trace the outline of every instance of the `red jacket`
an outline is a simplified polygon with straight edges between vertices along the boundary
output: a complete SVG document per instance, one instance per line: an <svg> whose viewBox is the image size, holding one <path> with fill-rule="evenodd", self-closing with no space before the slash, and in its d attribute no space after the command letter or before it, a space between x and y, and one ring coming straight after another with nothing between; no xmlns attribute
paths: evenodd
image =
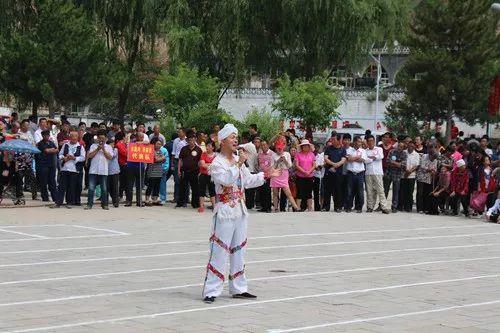
<svg viewBox="0 0 500 333"><path fill-rule="evenodd" d="M451 176L451 192L454 192L459 195L465 195L468 193L469 181L469 174L467 169L461 171L458 167L457 169L453 170Z"/></svg>
<svg viewBox="0 0 500 333"><path fill-rule="evenodd" d="M127 145L121 140L114 144L118 151L118 159L119 165L126 165L127 163Z"/></svg>
<svg viewBox="0 0 500 333"><path fill-rule="evenodd" d="M488 186L486 188L485 175L484 170L480 167L479 174L479 190L482 192L486 193L490 193L495 192L496 186L496 178L492 175L493 171L493 169L491 169Z"/></svg>

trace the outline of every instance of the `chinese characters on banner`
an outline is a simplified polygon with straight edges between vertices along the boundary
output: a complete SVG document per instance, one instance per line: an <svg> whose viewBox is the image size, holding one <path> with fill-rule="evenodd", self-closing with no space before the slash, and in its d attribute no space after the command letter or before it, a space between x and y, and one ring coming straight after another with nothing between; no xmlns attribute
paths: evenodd
<svg viewBox="0 0 500 333"><path fill-rule="evenodd" d="M127 161L131 162L154 163L154 157L155 153L154 149L154 145L148 144L130 143L128 146Z"/></svg>

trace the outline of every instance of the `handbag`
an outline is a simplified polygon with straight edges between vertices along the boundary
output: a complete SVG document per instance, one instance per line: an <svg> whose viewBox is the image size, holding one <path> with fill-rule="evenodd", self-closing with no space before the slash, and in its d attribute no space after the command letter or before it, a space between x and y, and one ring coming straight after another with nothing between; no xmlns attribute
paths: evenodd
<svg viewBox="0 0 500 333"><path fill-rule="evenodd" d="M484 192L478 191L474 191L471 196L470 203L470 207L475 211L481 213L484 211L485 206L487 199L488 194Z"/></svg>

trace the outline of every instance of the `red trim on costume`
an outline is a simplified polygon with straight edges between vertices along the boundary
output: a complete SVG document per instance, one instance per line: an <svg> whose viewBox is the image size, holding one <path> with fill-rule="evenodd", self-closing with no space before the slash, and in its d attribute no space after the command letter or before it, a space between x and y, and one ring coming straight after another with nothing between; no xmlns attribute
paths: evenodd
<svg viewBox="0 0 500 333"><path fill-rule="evenodd" d="M221 247L227 251L228 252L230 252L230 249L228 245L227 245L223 242L214 234L210 237L210 241L212 241L216 243Z"/></svg>
<svg viewBox="0 0 500 333"><path fill-rule="evenodd" d="M230 252L232 254L240 250L244 247L245 247L247 243L247 239L245 239L241 244L231 249Z"/></svg>
<svg viewBox="0 0 500 333"><path fill-rule="evenodd" d="M230 273L229 277L229 280L233 280L244 274L244 269L232 275Z"/></svg>
<svg viewBox="0 0 500 333"><path fill-rule="evenodd" d="M219 278L223 281L225 281L225 279L224 275L215 268L209 263L208 262L207 268L207 272L210 271Z"/></svg>

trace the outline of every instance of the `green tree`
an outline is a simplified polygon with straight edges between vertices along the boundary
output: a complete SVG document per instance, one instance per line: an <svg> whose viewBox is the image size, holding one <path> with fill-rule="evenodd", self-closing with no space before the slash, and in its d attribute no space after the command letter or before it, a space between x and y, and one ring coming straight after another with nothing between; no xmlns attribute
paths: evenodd
<svg viewBox="0 0 500 333"><path fill-rule="evenodd" d="M95 32L93 25L88 21L84 12L70 3L51 0L34 2L22 13L33 20L26 26L11 25L9 30L0 35L0 89L11 94L22 103L32 103L35 115L38 105L48 105L52 117L57 105L67 105L71 103L82 104L109 91L111 83L110 77L112 70L104 43ZM29 10L35 13L28 14Z"/></svg>
<svg viewBox="0 0 500 333"><path fill-rule="evenodd" d="M177 14L176 6L184 4L184 0L73 0L85 8L90 18L94 21L96 26L105 39L107 47L114 55L120 70L120 86L117 91L116 104L117 119L123 121L126 113L132 110L137 111L135 103L130 103L130 98L139 91L143 92L142 98L135 95L135 101L139 101L147 97L147 90L140 87L143 83L142 78L146 74L141 71L141 64L156 62L155 58L161 48L165 48L165 44L158 36L164 36L166 25L170 17Z"/></svg>
<svg viewBox="0 0 500 333"><path fill-rule="evenodd" d="M261 138L267 140L271 140L274 136L280 132L281 128L281 122L282 118L277 112L270 111L265 108L253 108L246 114L242 122L244 126L243 130L247 130L250 124L256 124L258 128Z"/></svg>
<svg viewBox="0 0 500 333"><path fill-rule="evenodd" d="M298 119L302 121L304 127L309 130L316 128L320 128L329 126L332 119L338 117L338 113L336 110L340 104L341 99L339 93L329 85L327 78L319 76L314 77L309 81L298 79L291 81L287 74L279 79L276 91L277 102L273 104L274 109L281 113L283 117L291 120Z"/></svg>
<svg viewBox="0 0 500 333"><path fill-rule="evenodd" d="M292 79L302 77L310 78L331 71L339 65L353 66L366 57L374 42L391 40L405 31L410 0L358 0L354 1L316 0L305 1L297 0L230 0L204 0L193 2L186 2L177 13L175 23L167 32L171 60L175 62L186 62L208 72L217 78L226 88L230 86L241 87L252 73L288 73Z"/></svg>
<svg viewBox="0 0 500 333"><path fill-rule="evenodd" d="M450 141L451 131L451 120L456 117L472 124L485 121L488 117L486 105L491 81L499 73L500 39L496 32L497 18L490 10L491 0L476 0L446 1L431 0L422 2L415 12L415 17L407 45L411 47L412 53L398 77L399 83L405 90L407 98L404 102L395 102L397 112L392 114L402 120L409 119L424 121L446 121L446 139Z"/></svg>
<svg viewBox="0 0 500 333"><path fill-rule="evenodd" d="M206 72L200 72L196 69L187 67L186 65L179 65L171 71L163 71L157 78L151 92L154 99L163 104L165 112L174 117L180 123L185 125L193 109L197 108L205 110L216 110L218 103L219 86L216 79L212 78ZM204 121L208 120L213 121L207 117Z"/></svg>

